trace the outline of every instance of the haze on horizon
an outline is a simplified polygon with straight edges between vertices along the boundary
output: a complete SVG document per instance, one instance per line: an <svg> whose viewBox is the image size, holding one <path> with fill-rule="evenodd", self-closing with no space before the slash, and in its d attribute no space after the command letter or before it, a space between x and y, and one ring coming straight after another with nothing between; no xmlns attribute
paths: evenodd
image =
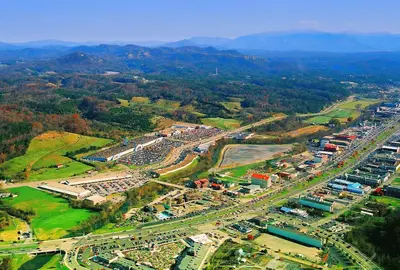
<svg viewBox="0 0 400 270"><path fill-rule="evenodd" d="M314 30L332 32L383 32L400 33L400 18L397 13L400 8L400 1L390 0L384 2L372 0L340 0L332 1L310 0L301 1L293 0L255 0L251 1L237 0L209 0L195 1L173 0L169 1L159 0L136 1L130 0L101 0L91 1L73 0L65 1L43 0L30 1L24 0L3 1L0 11L0 41L7 42L20 42L51 39L80 42L93 41L170 41L196 36L223 37L235 37L248 34L275 31L302 30Z"/></svg>

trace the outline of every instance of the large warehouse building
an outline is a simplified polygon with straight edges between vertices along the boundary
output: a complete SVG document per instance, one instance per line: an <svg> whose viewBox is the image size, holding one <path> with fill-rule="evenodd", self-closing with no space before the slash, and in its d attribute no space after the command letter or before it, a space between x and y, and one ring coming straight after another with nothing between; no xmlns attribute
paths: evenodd
<svg viewBox="0 0 400 270"><path fill-rule="evenodd" d="M49 191L57 193L71 197L77 199L83 199L91 195L91 191L78 187L57 183L49 183L47 184L43 184L38 187L40 188Z"/></svg>
<svg viewBox="0 0 400 270"><path fill-rule="evenodd" d="M324 243L322 239L318 238L302 233L296 231L291 229L275 226L277 225L268 225L267 227L267 231L272 234L275 235L283 237L289 240L291 240L305 245L313 247L322 248Z"/></svg>

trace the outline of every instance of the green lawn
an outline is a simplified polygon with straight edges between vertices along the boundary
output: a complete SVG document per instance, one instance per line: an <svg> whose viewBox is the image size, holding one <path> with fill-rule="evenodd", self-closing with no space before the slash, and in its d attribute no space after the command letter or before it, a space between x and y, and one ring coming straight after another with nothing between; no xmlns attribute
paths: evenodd
<svg viewBox="0 0 400 270"><path fill-rule="evenodd" d="M22 270L41 269L39 270L51 269L60 270L69 269L65 266L61 265L62 257L62 255L58 254L48 254L44 255L39 255L32 258L28 256L26 257L27 256L20 258L16 257L11 258L14 266L14 260L17 260L15 264L15 265L19 267L14 269ZM20 262L21 259L23 260L23 263Z"/></svg>
<svg viewBox="0 0 400 270"><path fill-rule="evenodd" d="M54 239L60 238L69 234L68 229L69 230L88 218L92 214L89 210L83 209L75 209L70 207L67 200L62 198L56 197L43 191L28 187L9 188L10 192L18 194L15 198L3 200L6 202L19 209L33 209L36 215L32 218L31 225L36 237L41 240Z"/></svg>
<svg viewBox="0 0 400 270"><path fill-rule="evenodd" d="M232 130L236 128L240 127L241 122L238 120L234 119L214 118L202 118L201 121L204 125L207 125L219 128L225 130Z"/></svg>
<svg viewBox="0 0 400 270"><path fill-rule="evenodd" d="M318 124L324 124L328 123L331 118L332 117L324 116L317 116L310 118L304 121L307 123L313 124L311 123Z"/></svg>
<svg viewBox="0 0 400 270"><path fill-rule="evenodd" d="M361 100L356 100L348 102L346 102L343 104L339 106L339 108L346 109L357 109L359 105L360 110L361 109L364 109L369 106L380 102L380 100L376 99L359 99Z"/></svg>
<svg viewBox="0 0 400 270"><path fill-rule="evenodd" d="M53 168L43 168L36 171L31 171L30 177L29 179L33 181L38 181L52 179L65 178L84 173L89 170L93 169L92 167L80 162L74 161L72 161L68 163L64 163L64 167L60 168L61 169Z"/></svg>
<svg viewBox="0 0 400 270"><path fill-rule="evenodd" d="M62 155L69 151L74 151L83 148L87 148L91 146L101 147L111 142L111 140L107 139L91 137L65 132L48 132L33 138L26 153L22 156L11 159L0 166L6 176L14 178L17 173L25 171L27 172L29 180L41 180L71 176L76 173L81 173L91 168L91 167L83 164L77 165L70 159ZM49 173L41 171L57 164L71 164L65 168L57 171L50 169ZM77 169L77 171L73 173L73 169ZM37 172L34 170L40 170Z"/></svg>

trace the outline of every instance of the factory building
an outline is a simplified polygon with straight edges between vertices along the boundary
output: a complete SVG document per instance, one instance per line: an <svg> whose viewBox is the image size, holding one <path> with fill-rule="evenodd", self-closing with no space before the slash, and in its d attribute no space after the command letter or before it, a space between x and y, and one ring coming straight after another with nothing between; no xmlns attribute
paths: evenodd
<svg viewBox="0 0 400 270"><path fill-rule="evenodd" d="M262 188L269 188L272 184L272 182L269 176L267 175L255 173L254 172L251 176L251 184L253 185L257 185L261 187Z"/></svg>
<svg viewBox="0 0 400 270"><path fill-rule="evenodd" d="M61 194L76 199L83 199L91 195L91 191L78 187L70 186L58 183L49 183L47 184L43 184L39 185L39 188L49 191Z"/></svg>
<svg viewBox="0 0 400 270"><path fill-rule="evenodd" d="M286 239L291 240L295 242L309 246L318 248L322 248L324 244L323 240L319 238L302 233L296 231L291 229L275 226L277 225L268 225L267 228L268 233L275 235L280 236Z"/></svg>
<svg viewBox="0 0 400 270"><path fill-rule="evenodd" d="M86 198L85 200L87 201L93 206L105 203L107 200L106 198L97 194L95 194L91 196Z"/></svg>
<svg viewBox="0 0 400 270"><path fill-rule="evenodd" d="M322 198L306 197L300 197L299 201L298 201L300 205L312 208L321 210L327 212L333 212L333 204L329 202L325 202Z"/></svg>
<svg viewBox="0 0 400 270"><path fill-rule="evenodd" d="M393 197L400 198L400 186L392 185L387 185L389 186L384 186L385 195L388 196Z"/></svg>
<svg viewBox="0 0 400 270"><path fill-rule="evenodd" d="M387 145L383 145L381 148L381 152L387 152L400 153L400 147L396 146Z"/></svg>

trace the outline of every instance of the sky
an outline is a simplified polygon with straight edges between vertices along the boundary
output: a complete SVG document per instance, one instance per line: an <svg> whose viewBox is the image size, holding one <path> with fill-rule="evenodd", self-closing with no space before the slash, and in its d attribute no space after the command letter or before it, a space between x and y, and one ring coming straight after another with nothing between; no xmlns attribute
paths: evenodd
<svg viewBox="0 0 400 270"><path fill-rule="evenodd" d="M173 41L195 36L226 37L231 38L247 34L276 31L305 30L315 30L331 32L383 32L400 33L400 0L233 0L0 0L0 41L7 42L19 42L36 40L55 39L80 42L89 41Z"/></svg>

